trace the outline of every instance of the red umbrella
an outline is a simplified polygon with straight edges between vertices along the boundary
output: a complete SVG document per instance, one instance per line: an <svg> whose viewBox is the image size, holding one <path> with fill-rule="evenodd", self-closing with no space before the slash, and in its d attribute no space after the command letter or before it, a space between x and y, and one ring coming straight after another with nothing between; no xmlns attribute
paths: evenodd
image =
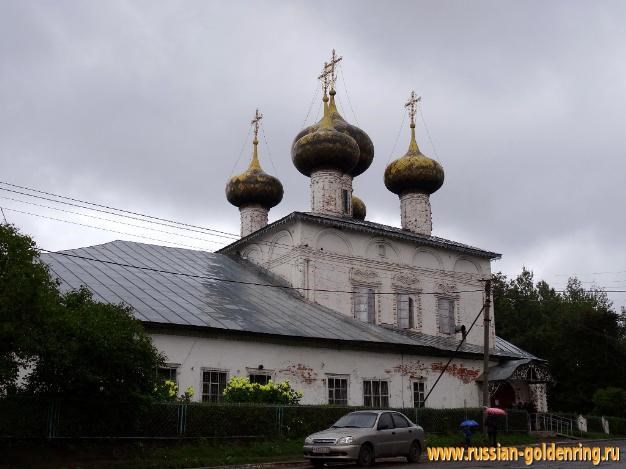
<svg viewBox="0 0 626 469"><path fill-rule="evenodd" d="M505 411L502 409L494 407L490 407L485 410L487 414L498 415L506 415L506 411Z"/></svg>

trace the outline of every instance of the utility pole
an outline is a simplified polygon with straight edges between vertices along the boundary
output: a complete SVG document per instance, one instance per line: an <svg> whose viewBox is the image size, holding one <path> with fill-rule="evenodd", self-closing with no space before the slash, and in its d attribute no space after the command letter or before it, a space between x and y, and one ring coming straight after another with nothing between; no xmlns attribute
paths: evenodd
<svg viewBox="0 0 626 469"><path fill-rule="evenodd" d="M485 279L485 288L484 309L483 313L484 321L484 343L483 384L483 406L489 407L489 378L488 374L489 366L489 348L490 326L491 287L491 279Z"/></svg>

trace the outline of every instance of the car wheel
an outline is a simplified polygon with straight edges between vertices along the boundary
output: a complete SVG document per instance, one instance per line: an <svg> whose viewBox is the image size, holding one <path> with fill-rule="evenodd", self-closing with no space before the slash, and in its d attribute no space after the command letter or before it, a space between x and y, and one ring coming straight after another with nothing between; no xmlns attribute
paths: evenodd
<svg viewBox="0 0 626 469"><path fill-rule="evenodd" d="M409 449L409 452L407 456L407 459L409 463L415 463L419 462L419 459L421 455L421 448L420 444L416 441L414 441L411 445Z"/></svg>
<svg viewBox="0 0 626 469"><path fill-rule="evenodd" d="M361 446L358 457L357 462L359 466L367 467L373 465L374 461L374 455L373 448L369 444L365 444Z"/></svg>

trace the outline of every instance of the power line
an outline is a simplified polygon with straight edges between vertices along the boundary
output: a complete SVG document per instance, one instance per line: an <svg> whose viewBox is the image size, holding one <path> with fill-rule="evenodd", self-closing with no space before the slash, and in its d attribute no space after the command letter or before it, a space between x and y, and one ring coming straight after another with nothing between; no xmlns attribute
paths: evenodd
<svg viewBox="0 0 626 469"><path fill-rule="evenodd" d="M40 251L52 254L76 258L89 261L114 265L122 267L131 268L159 273L174 275L193 278L204 280L210 280L223 282L275 288L287 290L309 291L313 291L325 293L346 293L350 294L359 293L358 291L350 290L339 290L296 287L264 283L252 282L209 276L159 269L123 263L73 254L67 252L57 251L52 251L42 248L38 248ZM406 290L407 291L379 292L374 293L378 295L396 295L399 293L417 293L425 295L440 295L442 292L422 292ZM483 290L462 290L451 292L455 294L462 293L482 292Z"/></svg>
<svg viewBox="0 0 626 469"><path fill-rule="evenodd" d="M67 220L65 220L47 216L19 210L11 208L3 207L5 209L11 211L28 215L60 222L101 230L123 235L135 237L167 244L172 244L189 248L196 250L205 251L202 248L181 243L155 238L109 229Z"/></svg>
<svg viewBox="0 0 626 469"><path fill-rule="evenodd" d="M252 128L253 127L249 126L247 135L245 140L242 146L238 156L232 168L230 174L231 178L241 158L246 147L247 147L251 132L252 132Z"/></svg>
<svg viewBox="0 0 626 469"><path fill-rule="evenodd" d="M435 146L428 127L425 120L422 109L422 105L419 105L418 108L423 123L426 130L426 132L430 142L433 149L434 154L437 160L440 160L437 150Z"/></svg>
<svg viewBox="0 0 626 469"><path fill-rule="evenodd" d="M219 241L211 240L172 232L124 222L82 213L50 206L33 202L26 201L4 196L0 196L0 198L26 204L71 214L109 222L116 223L136 228L148 230L176 236L178 236L201 241L206 242L221 244ZM89 225L89 227L99 229L107 230L106 228L98 227ZM57 221L65 222L67 220L55 219ZM28 212L21 212L27 214L31 214ZM38 216L38 214L32 214L33 216ZM9 207L7 210L11 210Z"/></svg>
<svg viewBox="0 0 626 469"><path fill-rule="evenodd" d="M0 207L0 209L2 212L2 213L4 220L5 224L9 224L8 223L6 216L2 207Z"/></svg>
<svg viewBox="0 0 626 469"><path fill-rule="evenodd" d="M404 108L403 116L401 125L396 136L394 143L388 158L386 165L388 165L391 159L394 154L396 148L402 131L404 127L405 122L407 113L406 108Z"/></svg>
<svg viewBox="0 0 626 469"><path fill-rule="evenodd" d="M4 184L13 187L67 200L93 206L128 214L177 225L209 231L219 234L226 235L231 237L240 238L235 234L213 229L163 218L132 211L113 207L101 204L90 202L75 198L60 195L48 192L25 186L21 186L3 181L0 181L0 184ZM93 208L85 207L67 202L58 201L40 196L34 195L0 187L0 190L3 190L54 202L67 204L82 208L98 211L103 211ZM109 212L102 212L119 216L125 216ZM145 222L146 220L137 219Z"/></svg>
<svg viewBox="0 0 626 469"><path fill-rule="evenodd" d="M424 403L425 403L445 372L452 361L465 341L466 337L467 337L485 308L485 304L484 303L481 309L474 319L470 326L466 331L458 345L446 364L443 368L432 387L427 394L424 399Z"/></svg>
<svg viewBox="0 0 626 469"><path fill-rule="evenodd" d="M358 121L358 119L352 105L348 92L344 74L343 71L343 67L340 63L339 67L339 71L342 81L348 102L350 108L354 117L356 125L360 127L360 125Z"/></svg>

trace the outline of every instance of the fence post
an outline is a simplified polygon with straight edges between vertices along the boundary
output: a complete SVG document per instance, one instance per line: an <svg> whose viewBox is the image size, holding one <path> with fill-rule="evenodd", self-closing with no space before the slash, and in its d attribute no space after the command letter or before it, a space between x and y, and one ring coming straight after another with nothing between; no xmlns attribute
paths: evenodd
<svg viewBox="0 0 626 469"><path fill-rule="evenodd" d="M183 403L178 405L177 417L178 415L177 430L177 435L180 437L184 436L186 432L187 408L187 404Z"/></svg>
<svg viewBox="0 0 626 469"><path fill-rule="evenodd" d="M56 437L56 425L58 410L58 403L55 402L55 400L51 400L48 407L47 424L47 438L52 439Z"/></svg>

